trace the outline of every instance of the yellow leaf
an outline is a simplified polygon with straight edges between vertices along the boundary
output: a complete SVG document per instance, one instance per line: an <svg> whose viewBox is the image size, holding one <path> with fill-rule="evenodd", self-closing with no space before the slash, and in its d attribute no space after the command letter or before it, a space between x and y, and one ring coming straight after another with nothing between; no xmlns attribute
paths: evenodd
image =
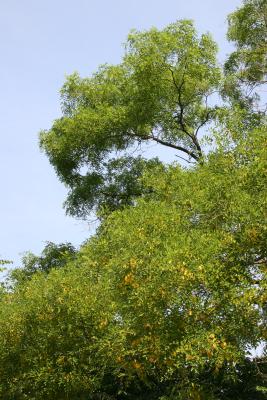
<svg viewBox="0 0 267 400"><path fill-rule="evenodd" d="M133 277L131 273L128 273L124 278L124 283L127 284L131 284L133 280Z"/></svg>

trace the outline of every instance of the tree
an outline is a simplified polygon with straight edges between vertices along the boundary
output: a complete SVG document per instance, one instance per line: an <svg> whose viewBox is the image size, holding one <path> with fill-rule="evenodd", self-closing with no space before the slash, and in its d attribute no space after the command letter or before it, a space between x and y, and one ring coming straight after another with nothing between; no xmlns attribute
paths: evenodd
<svg viewBox="0 0 267 400"><path fill-rule="evenodd" d="M127 52L121 65L112 67L104 66L91 79L80 79L76 74L69 78L63 90L64 117L56 122L50 131L42 134L41 142L61 178L71 189L68 201L69 211L81 215L94 208L103 211L105 217L97 231L76 253L70 245L48 244L41 257L31 256L26 259L22 275L14 275L16 284L1 294L0 313L0 397L10 400L75 399L97 400L101 399L118 400L144 399L163 400L263 400L266 393L266 352L259 358L248 358L250 349L266 342L266 281L267 245L266 202L267 139L265 114L254 111L251 103L244 101L241 85L238 99L230 90L231 108L227 103L219 108L209 106L205 99L220 85L220 71L216 65L215 46L208 35L198 39L191 22L183 21L169 26L162 31L135 32L129 36ZM150 161L128 154L135 142L144 143L151 140L184 153L196 162L188 169L176 163L167 166L155 159ZM263 3L247 0L229 23L257 29L259 25L250 22L246 7ZM205 156L198 135L203 126L212 121L213 145ZM236 73L235 86L240 77L238 68L230 73Z"/></svg>
<svg viewBox="0 0 267 400"><path fill-rule="evenodd" d="M11 287L16 286L22 284L26 282L32 278L34 274L39 273L48 274L52 268L61 268L65 266L70 260L74 260L76 252L76 250L71 243L62 243L57 245L51 242L48 242L42 252L41 256L37 256L30 252L26 253L22 259L22 263L23 267L14 269L10 272L8 281Z"/></svg>
<svg viewBox="0 0 267 400"><path fill-rule="evenodd" d="M98 231L63 268L53 269L47 274L36 274L12 293L6 293L1 303L0 326L0 348L1 394L7 399L60 399L77 398L94 400L101 396L112 399L128 399L142 397L154 399L214 399L219 400L244 399L245 393L238 393L238 379L243 379L249 371L256 371L246 358L250 346L254 347L267 337L264 321L266 283L267 242L266 215L266 128L257 127L247 136L241 137L228 147L223 142L209 156L205 164L190 170L183 169L177 165L167 167L159 166L143 177L143 185L148 189L146 195L138 199L135 206L116 211L107 217ZM255 375L245 384L255 398L262 399L265 381ZM243 111L240 115L239 127L243 120ZM225 135L228 144L229 131ZM262 374L264 366L259 365ZM237 124L237 112L234 117Z"/></svg>
<svg viewBox="0 0 267 400"><path fill-rule="evenodd" d="M41 147L47 154L58 175L70 190L66 205L69 214L83 216L92 210L99 210L102 206L113 209L131 203L140 192L136 179L142 175L143 170L154 162L129 156L135 147L145 143L154 142L182 153L190 159L200 162L203 158L203 150L199 138L200 130L212 120L216 109L209 100L220 85L221 73L216 61L217 46L207 33L199 38L191 21L179 21L160 31L154 28L146 32L133 31L128 37L125 55L121 64L114 66L103 65L91 78L82 79L76 74L70 75L62 90L63 117L57 120L50 130L41 134Z"/></svg>
<svg viewBox="0 0 267 400"><path fill-rule="evenodd" d="M242 6L228 17L229 24L228 35L228 39L234 42L236 46L236 50L229 57L225 65L225 69L227 80L227 88L230 92L230 96L234 99L238 99L242 98L244 103L250 101L258 99L258 93L255 97L255 89L261 85L266 84L267 64L267 4L266 0L245 0Z"/></svg>
<svg viewBox="0 0 267 400"><path fill-rule="evenodd" d="M103 373L105 372L107 363L104 357L105 340L101 341L101 331L99 327L103 318L109 313L108 295L102 282L97 285L93 283L95 274L87 270L77 270L72 259L72 269L68 271L67 267L51 270L49 274L35 273L32 278L17 286L13 292L8 292L1 298L0 317L1 321L0 334L1 339L0 352L0 369L1 373L0 388L0 397L8 400L19 399L43 399L48 398L52 400L69 399L88 399L90 394L98 391Z"/></svg>
<svg viewBox="0 0 267 400"><path fill-rule="evenodd" d="M128 376L134 373L145 381L150 378L157 383L160 379L176 378L177 392L185 397L194 382L194 391L204 398L209 398L209 383L199 383L198 376L208 368L211 377L224 369L224 379L229 379L234 372L234 364L242 361L249 345L254 346L264 338L263 315L266 257L266 221L265 212L266 186L262 186L266 165L266 151L262 144L266 142L265 130L255 129L246 140L241 141L234 151L222 150L210 156L210 161L194 171L184 171L175 165L165 171L161 169L148 177L148 182L154 189L147 199L138 201L138 206L111 215L103 226L101 235L84 250L107 273L125 332L125 347L121 350L119 363ZM215 398L226 398L213 387Z"/></svg>

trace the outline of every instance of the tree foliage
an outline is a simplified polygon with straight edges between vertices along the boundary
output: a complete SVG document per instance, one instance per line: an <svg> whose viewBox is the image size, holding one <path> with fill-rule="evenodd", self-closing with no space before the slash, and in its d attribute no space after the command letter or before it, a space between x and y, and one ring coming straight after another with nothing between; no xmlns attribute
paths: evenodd
<svg viewBox="0 0 267 400"><path fill-rule="evenodd" d="M243 97L243 101L251 101L251 95L254 89L260 85L266 84L267 64L267 4L266 0L245 0L242 6L228 17L229 24L228 35L228 39L234 42L236 46L236 50L229 57L225 65L225 69L227 76L227 81L228 89L232 89L231 96L236 99Z"/></svg>
<svg viewBox="0 0 267 400"><path fill-rule="evenodd" d="M54 269L48 274L36 274L16 291L5 295L1 308L3 322L0 328L1 346L0 359L2 392L6 399L39 399L96 398L101 394L116 398L137 398L145 393L152 398L187 399L189 395L194 399L216 399L245 398L246 393L237 394L238 381L253 365L249 361L242 367L249 348L257 346L265 337L264 310L266 287L265 271L267 254L266 203L266 133L262 128L254 128L246 138L235 139L235 146L230 150L226 144L220 145L220 149L210 155L206 163L190 170L183 169L177 165L167 167L159 166L143 178L143 185L152 190L137 201L136 206L112 213L102 224L97 235L81 248L75 259L62 268ZM252 377L245 389L261 400L263 394L255 388L265 385Z"/></svg>
<svg viewBox="0 0 267 400"><path fill-rule="evenodd" d="M69 244L48 243L40 257L30 254L23 261L24 267L11 272L11 285L1 291L0 318L0 398L7 400L77 399L142 400L263 400L266 396L266 348L261 357L253 357L252 349L266 342L267 189L266 181L267 155L266 115L258 112L229 90L231 105L210 106L207 99L220 86L221 74L216 62L216 47L209 35L198 37L190 21L180 21L160 31L132 32L128 38L126 55L119 66L104 66L91 78L82 79L77 75L70 76L62 91L64 114L49 131L42 134L41 143L62 180L70 189L67 205L69 213L83 215L96 208L104 217L96 233L77 251ZM165 165L157 159L147 160L132 154L133 145L155 141L185 154L195 161L188 169L176 163ZM247 17L247 7L262 6L263 2L245 1L244 6L230 17L229 37L237 42L237 52L248 46L250 30L259 27L252 24L254 7ZM212 146L205 155L199 133L203 126L211 122ZM231 70L237 86L240 69Z"/></svg>
<svg viewBox="0 0 267 400"><path fill-rule="evenodd" d="M24 255L22 259L22 267L13 269L9 275L9 285L14 286L18 285L23 284L32 278L36 273L40 273L47 274L54 268L61 268L65 266L70 260L74 260L76 252L76 250L71 243L62 243L57 245L49 241L44 248L42 252L41 256L37 256L33 253L29 252Z"/></svg>
<svg viewBox="0 0 267 400"><path fill-rule="evenodd" d="M76 74L70 75L62 89L63 117L57 120L50 130L41 134L41 146L45 151L61 179L70 189L67 205L68 213L84 217L90 210L98 210L100 206L113 207L129 204L140 190L134 182L139 176L148 162L144 159L130 157L129 153L137 146L146 143L154 142L181 152L193 160L200 161L204 155L199 139L199 132L202 127L212 120L216 108L210 104L209 99L220 83L220 71L216 59L217 47L208 33L198 37L192 21L179 21L160 31L154 28L146 32L133 31L128 37L125 55L121 64L114 66L103 65L91 78L81 78ZM123 183L126 174L130 188ZM112 181L115 180L116 193ZM112 156L118 154L115 161ZM109 178L111 173L113 177L111 182Z"/></svg>

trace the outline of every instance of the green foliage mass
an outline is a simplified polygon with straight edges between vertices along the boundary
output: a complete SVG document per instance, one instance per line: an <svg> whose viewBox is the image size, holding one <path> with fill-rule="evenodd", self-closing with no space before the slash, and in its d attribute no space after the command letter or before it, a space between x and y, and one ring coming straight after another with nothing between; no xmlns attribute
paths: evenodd
<svg viewBox="0 0 267 400"><path fill-rule="evenodd" d="M146 32L133 31L128 37L125 55L121 64L114 66L103 65L91 78L80 78L78 74L73 74L67 80L62 90L62 99L63 117L55 121L51 129L41 134L41 146L47 154L58 175L70 190L66 204L68 212L73 215L85 216L92 210L99 211L100 208L113 209L131 203L140 192L140 188L135 182L149 162L144 159L134 158L130 156L136 146L146 143L155 142L183 153L193 160L202 160L203 154L198 137L200 129L214 118L215 108L209 104L209 99L218 88L221 74L216 59L217 47L208 33L198 37L192 21L179 21L160 31L154 28ZM116 161L113 154L117 154ZM125 186L125 175L127 182Z"/></svg>
<svg viewBox="0 0 267 400"><path fill-rule="evenodd" d="M168 167L159 166L143 178L143 185L154 190L138 200L136 205L113 213L105 219L96 236L89 240L65 267L51 270L48 274L36 274L13 292L7 292L2 302L0 336L3 345L0 349L1 388L4 399L87 399L105 393L112 398L141 398L141 393L152 393L152 398L157 399L164 395L174 399L187 399L189 394L194 399L228 399L238 382L238 374L243 374L242 366L249 347L258 345L265 337L264 312L266 282L265 277L267 239L266 216L266 171L267 165L265 132L261 127L251 130L248 138L238 140L231 151L225 145L211 155L206 163L188 171L176 165ZM256 391L256 382L247 381L246 391L260 399L262 395ZM241 393L234 398L247 398Z"/></svg>
<svg viewBox="0 0 267 400"><path fill-rule="evenodd" d="M37 273L48 274L52 268L60 268L64 267L67 263L75 258L76 250L71 243L62 243L58 245L51 242L48 242L42 252L41 256L37 256L30 252L26 253L22 259L22 268L16 268L11 271L9 275L8 282L11 287L15 287L21 284L25 283L33 277Z"/></svg>
<svg viewBox="0 0 267 400"><path fill-rule="evenodd" d="M266 348L260 357L249 356L251 349L266 342L267 186L267 142L265 113L258 112L245 101L238 68L230 71L236 89L226 92L232 102L210 107L207 98L221 85L221 74L216 61L216 46L208 34L198 38L191 21L180 21L160 31L132 32L129 36L124 60L119 66L104 66L91 78L82 79L77 75L70 76L62 91L64 117L55 122L51 130L42 134L41 143L61 179L70 189L67 205L67 212L81 216L93 209L97 210L102 220L97 232L77 252L71 244L47 244L40 257L30 254L23 259L23 268L12 271L9 282L1 291L0 316L0 398L7 400L97 400L101 399L118 400L262 400L266 398ZM253 22L255 7L261 7L266 3L258 1L245 1L244 6L230 17L229 37L237 43L237 53L252 45L254 35L259 37L262 26ZM176 163L166 166L157 159L147 160L130 154L134 144L153 141L184 153L196 162L188 169ZM211 123L212 146L204 155L199 133L203 126Z"/></svg>
<svg viewBox="0 0 267 400"><path fill-rule="evenodd" d="M236 51L231 53L225 65L225 69L227 78L226 87L231 93L232 99L238 99L243 98L243 102L247 102L251 103L252 98L251 94L255 88L262 84L266 84L267 64L267 0L245 0L243 6L233 13L228 18L229 24L228 35L228 39L232 41L236 44Z"/></svg>

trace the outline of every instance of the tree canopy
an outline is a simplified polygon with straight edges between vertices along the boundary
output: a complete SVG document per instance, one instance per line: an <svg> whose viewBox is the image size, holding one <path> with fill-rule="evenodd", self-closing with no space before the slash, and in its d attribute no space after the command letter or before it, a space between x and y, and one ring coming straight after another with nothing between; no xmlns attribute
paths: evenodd
<svg viewBox="0 0 267 400"><path fill-rule="evenodd" d="M135 147L144 143L155 142L178 151L193 160L201 162L204 155L199 138L200 130L213 119L216 107L209 101L213 93L219 89L221 72L216 59L217 46L208 33L199 37L191 21L179 21L160 31L154 28L146 32L133 31L128 37L125 55L121 64L114 66L104 65L90 78L81 78L76 74L70 75L62 89L62 99L63 117L57 120L50 130L41 134L41 146L45 151L61 180L69 187L70 191L67 201L67 211L71 214L81 216L87 215L91 210L97 210L102 206L113 209L121 205L129 204L132 198L138 196L140 189L135 182L149 162L144 159L129 157Z"/></svg>
<svg viewBox="0 0 267 400"><path fill-rule="evenodd" d="M57 245L49 241L44 248L42 252L41 256L37 256L31 252L25 253L22 259L22 268L14 268L10 273L8 279L9 283L12 287L17 286L23 284L31 279L36 273L40 273L47 274L54 268L60 268L64 267L67 263L75 258L76 250L71 243L62 243Z"/></svg>
<svg viewBox="0 0 267 400"><path fill-rule="evenodd" d="M234 98L244 97L242 99L251 102L252 98L253 89L257 88L259 85L266 84L267 64L266 54L267 50L267 4L266 0L245 0L243 6L233 13L228 18L229 24L228 35L228 39L234 42L236 46L236 50L229 57L225 65L225 69L228 81L235 81L234 90L235 94Z"/></svg>
<svg viewBox="0 0 267 400"><path fill-rule="evenodd" d="M267 152L266 113L255 108L256 83L263 85L263 74L251 75L253 56L246 64L246 77L254 92L247 94L239 64L231 64L245 49L254 52L259 44L253 37L263 37L262 11L266 1L244 1L243 6L229 17L229 38L237 43L236 52L228 60L223 73L217 65L215 44L209 35L198 36L191 21L179 21L160 31L154 28L146 32L133 32L129 35L122 64L115 66L103 66L91 78L81 78L76 74L69 77L62 90L63 117L55 122L50 130L41 134L41 145L48 155L60 178L70 189L67 205L68 213L85 217L92 209L99 213L101 221L96 232L78 251L69 243L57 245L48 243L40 257L29 253L24 259L24 268L14 270L7 285L2 287L0 309L0 396L6 400L78 399L141 400L263 400L266 396L266 334L267 196ZM167 165L157 159L145 159L132 153L135 145L143 145L152 140L189 158L189 167L176 161ZM203 129L208 126L211 142L206 149ZM262 355L256 358L252 351L260 344L262 348Z"/></svg>
<svg viewBox="0 0 267 400"><path fill-rule="evenodd" d="M230 151L223 147L210 155L206 163L188 171L176 165L167 167L159 166L143 177L143 185L149 189L146 195L138 199L136 205L113 213L105 219L98 231L63 268L54 268L48 273L37 273L13 292L6 293L2 302L0 336L4 346L0 348L1 389L6 398L50 399L87 398L97 399L99 394L119 399L138 398L145 394L153 398L187 399L189 395L194 399L242 399L250 395L260 399L262 395L257 386L262 387L261 377L243 382L244 390L237 394L235 389L240 377L254 367L246 358L250 347L255 347L265 338L264 311L266 299L266 198L266 134L263 128L255 128ZM256 367L263 373L261 364Z"/></svg>

